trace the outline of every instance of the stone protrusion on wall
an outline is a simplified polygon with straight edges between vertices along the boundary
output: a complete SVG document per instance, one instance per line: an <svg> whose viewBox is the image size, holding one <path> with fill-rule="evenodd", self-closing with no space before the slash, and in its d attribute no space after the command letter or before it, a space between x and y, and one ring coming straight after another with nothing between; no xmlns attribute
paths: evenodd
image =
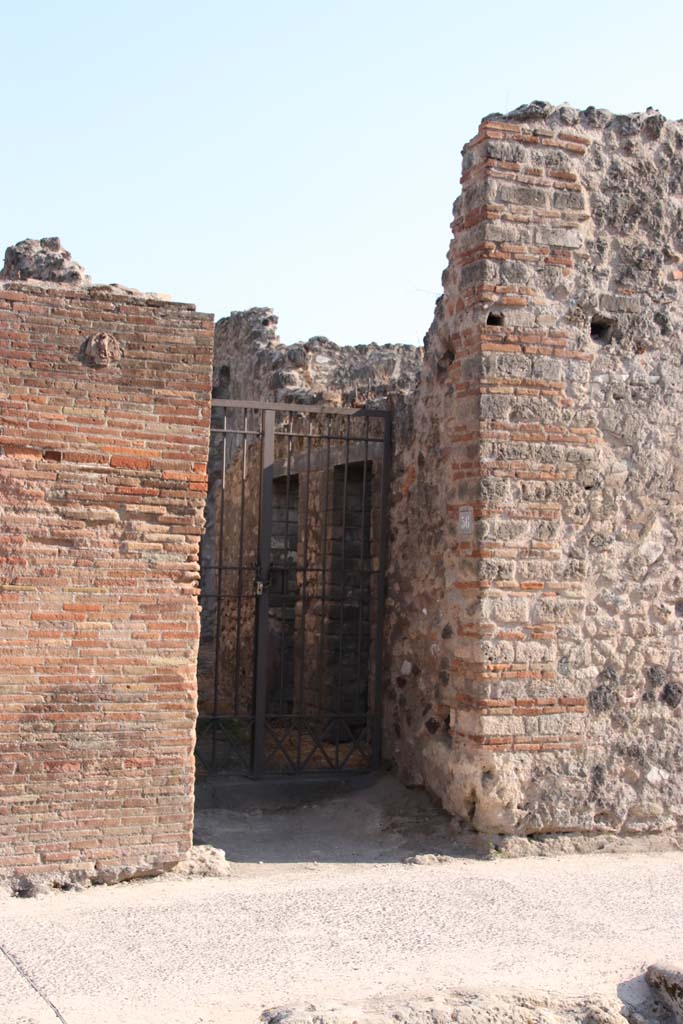
<svg viewBox="0 0 683 1024"><path fill-rule="evenodd" d="M414 412L413 439L400 459L394 506L392 671L388 739L405 778L426 783L450 810L487 832L662 830L683 821L681 709L683 652L678 593L681 583L681 483L676 461L683 411L677 393L683 325L683 129L654 112L622 118L592 109L583 112L540 104L486 119L464 153L462 194L455 207L454 236ZM405 550L426 510L428 514L419 552ZM437 582L429 594L430 570Z"/></svg>
<svg viewBox="0 0 683 1024"><path fill-rule="evenodd" d="M38 280L66 284L73 286L89 285L92 281L82 266L73 260L70 252L64 249L58 237L47 237L39 240L33 239L26 239L6 249L3 268L0 272L0 280Z"/></svg>
<svg viewBox="0 0 683 1024"><path fill-rule="evenodd" d="M0 874L22 873L63 879L74 876L105 881L158 871L176 862L192 843L196 661L199 630L198 551L203 522L209 430L213 322L192 307L121 290L30 281L0 281L0 520L0 718Z"/></svg>

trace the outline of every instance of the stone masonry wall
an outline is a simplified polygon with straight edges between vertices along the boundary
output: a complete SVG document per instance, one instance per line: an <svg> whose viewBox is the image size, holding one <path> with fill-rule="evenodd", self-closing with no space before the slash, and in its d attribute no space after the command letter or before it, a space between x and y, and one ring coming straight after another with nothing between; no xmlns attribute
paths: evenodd
<svg viewBox="0 0 683 1024"><path fill-rule="evenodd" d="M463 192L455 207L454 235L414 413L406 421L394 495L387 745L405 780L426 784L449 810L483 831L495 833L606 832L635 833L679 828L683 822L683 485L679 440L683 426L683 124L666 122L657 112L626 116L536 103L505 116L489 116L464 152Z"/></svg>
<svg viewBox="0 0 683 1024"><path fill-rule="evenodd" d="M212 318L193 309L121 289L0 280L0 596L0 872L65 876L75 873L105 881L155 871L176 862L191 844L193 804L193 754L196 707L195 676L198 635L198 548L205 500L212 351Z"/></svg>
<svg viewBox="0 0 683 1024"><path fill-rule="evenodd" d="M277 334L278 318L270 308L255 308L242 312L235 312L217 322L215 333L214 388L216 397L263 400L304 404L327 403L351 406L375 402L393 393L411 391L421 364L421 351L413 346L402 344L339 345L322 336L289 345L282 344Z"/></svg>

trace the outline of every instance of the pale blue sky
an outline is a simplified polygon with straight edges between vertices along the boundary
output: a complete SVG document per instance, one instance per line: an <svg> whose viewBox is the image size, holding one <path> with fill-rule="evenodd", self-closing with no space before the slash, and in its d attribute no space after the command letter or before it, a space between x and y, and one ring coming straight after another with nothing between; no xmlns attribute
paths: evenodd
<svg viewBox="0 0 683 1024"><path fill-rule="evenodd" d="M4 158L0 164L0 248L27 236L58 235L96 280L169 293L218 316L253 305L272 305L279 315L282 338L288 342L323 333L341 343L420 340L429 325L447 250L452 203L459 190L460 150L485 114L537 98L627 112L654 106L671 118L683 118L683 5L679 1L478 2L379 0L266 0L262 2L141 0L8 3L0 0L0 56Z"/></svg>

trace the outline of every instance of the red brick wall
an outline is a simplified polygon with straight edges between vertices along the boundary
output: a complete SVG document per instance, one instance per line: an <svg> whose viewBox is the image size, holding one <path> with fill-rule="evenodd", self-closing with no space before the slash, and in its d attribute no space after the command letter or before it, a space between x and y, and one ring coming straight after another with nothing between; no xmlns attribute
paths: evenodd
<svg viewBox="0 0 683 1024"><path fill-rule="evenodd" d="M156 870L176 861L191 843L198 622L198 547L203 518L210 411L212 318L183 305L97 288L72 290L65 286L7 282L0 286L0 684L0 872L57 873L76 869L106 880ZM82 352L87 338L104 331L118 342L123 354L108 365L93 366Z"/></svg>

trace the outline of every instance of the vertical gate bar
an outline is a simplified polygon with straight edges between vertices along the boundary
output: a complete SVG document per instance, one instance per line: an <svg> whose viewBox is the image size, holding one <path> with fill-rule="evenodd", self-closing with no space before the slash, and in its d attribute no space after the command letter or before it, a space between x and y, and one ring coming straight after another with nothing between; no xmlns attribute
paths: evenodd
<svg viewBox="0 0 683 1024"><path fill-rule="evenodd" d="M285 526L284 535L285 541L282 578L283 580L281 612L280 662L279 699L279 710L282 712L284 692L285 629L285 625L287 606L289 572L288 564L289 546L289 506L291 489L290 482L291 467L292 423L292 414L290 413L288 419L289 435L287 441L286 481L285 500Z"/></svg>
<svg viewBox="0 0 683 1024"><path fill-rule="evenodd" d="M361 668L362 656L361 650L362 642L362 632L363 602L365 590L365 534L366 500L370 417L366 416L365 421L361 513L361 537L360 558L358 578L359 596L357 644L357 670L358 696L360 697ZM365 719L367 724L370 694L369 689L369 673L366 671L365 694ZM360 700L355 705L354 710L360 707Z"/></svg>
<svg viewBox="0 0 683 1024"><path fill-rule="evenodd" d="M252 761L252 774L257 777L263 773L265 761L265 726L268 677L269 636L268 631L271 546L275 411L268 409L263 411L262 428L261 490L260 495L258 569L259 588L256 599L256 657L254 691L254 719Z"/></svg>
<svg viewBox="0 0 683 1024"><path fill-rule="evenodd" d="M223 579L224 535L224 514L227 450L227 409L223 416L222 453L221 484L220 489L219 545L217 570L218 576L218 581L216 603L216 624L214 650L214 678L213 682L212 735L211 770L216 771L216 724L215 719L218 712L218 697L221 643L221 622Z"/></svg>
<svg viewBox="0 0 683 1024"><path fill-rule="evenodd" d="M385 600L387 552L388 545L389 507L392 449L392 421L389 415L383 420L384 432L380 510L380 540L377 606L377 616L375 632L375 675L372 746L372 768L379 769L381 762L381 747L383 711L382 704Z"/></svg>
<svg viewBox="0 0 683 1024"><path fill-rule="evenodd" d="M327 674L325 661L326 655L326 623L325 614L326 610L327 542L329 502L330 464L331 459L330 444L331 439L330 422L331 414L327 413L326 417L327 427L327 438L325 472L325 492L323 512L321 548L321 602L320 643L320 681L317 688L317 694L320 699L323 685L327 685ZM322 737L317 735L317 741L322 742Z"/></svg>
<svg viewBox="0 0 683 1024"><path fill-rule="evenodd" d="M239 539L237 602L237 611L234 672L234 712L237 717L239 713L239 701L240 679L239 673L241 666L240 654L241 640L241 623L243 588L244 531L245 489L247 466L247 445L248 411L245 407L243 419L242 450L242 464L240 498L240 516Z"/></svg>
<svg viewBox="0 0 683 1024"><path fill-rule="evenodd" d="M342 693L344 681L343 662L344 640L343 634L344 624L346 569L346 519L348 488L349 454L350 438L350 417L346 417L346 426L342 504L341 539L341 571L340 578L341 595L339 605L339 621L338 678L336 701L337 722L335 732L335 767L339 769L340 721L342 713Z"/></svg>
<svg viewBox="0 0 683 1024"><path fill-rule="evenodd" d="M301 620L300 626L301 632L299 645L295 644L295 650L300 650L299 693L298 697L294 692L294 712L300 714L304 704L304 667L306 659L306 633L305 628L307 605L307 578L309 531L309 512L311 453L313 418L309 414L308 419L308 427L305 486L305 498L303 532L302 595ZM297 735L297 752L296 765L298 770L301 764L302 722L298 717L296 721Z"/></svg>
<svg viewBox="0 0 683 1024"><path fill-rule="evenodd" d="M257 589L260 576L259 548L260 540L260 520L263 497L263 475L262 471L264 438L264 406L260 411L255 408L251 410L254 414L254 425L257 429L259 450L258 457L254 462L258 493L257 501L258 517L256 523L255 548L253 555L254 559L254 582L252 619L253 623L251 676L251 701L250 705L251 723L251 744L249 754L250 771L253 776L256 723L256 676L258 633L258 608Z"/></svg>

